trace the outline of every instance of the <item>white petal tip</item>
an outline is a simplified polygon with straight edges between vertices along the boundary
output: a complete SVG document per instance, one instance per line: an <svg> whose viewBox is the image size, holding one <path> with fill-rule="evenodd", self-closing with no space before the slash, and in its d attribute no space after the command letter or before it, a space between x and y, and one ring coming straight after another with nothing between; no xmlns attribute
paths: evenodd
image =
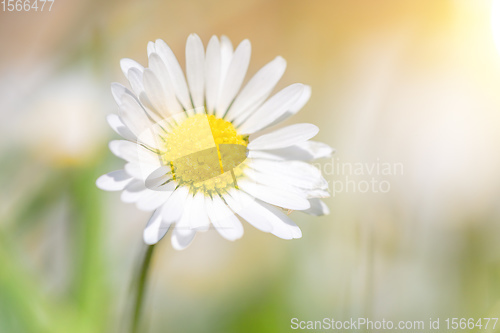
<svg viewBox="0 0 500 333"><path fill-rule="evenodd" d="M154 245L160 240L156 239L155 239L149 235L146 234L146 232L144 232L143 239L145 244L148 245Z"/></svg>
<svg viewBox="0 0 500 333"><path fill-rule="evenodd" d="M163 228L158 230L153 228L146 228L143 233L143 240L145 244L149 245L153 245L158 243L164 236L168 230L169 229L168 227L164 229Z"/></svg>
<svg viewBox="0 0 500 333"><path fill-rule="evenodd" d="M174 233L173 234L171 239L171 243L173 248L178 251L184 250L185 249L191 244L196 232L194 232L190 235L188 235L184 237L180 237Z"/></svg>
<svg viewBox="0 0 500 333"><path fill-rule="evenodd" d="M286 64L286 60L281 56L277 56L275 59L275 61L277 61L281 63Z"/></svg>
<svg viewBox="0 0 500 333"><path fill-rule="evenodd" d="M104 182L106 181L107 175L103 175L101 176L97 179L95 183L98 188L102 190L106 190L103 185Z"/></svg>
<svg viewBox="0 0 500 333"><path fill-rule="evenodd" d="M131 178L124 170L117 170L101 176L96 180L96 185L99 189L107 191L119 191L124 189L126 185L130 182Z"/></svg>

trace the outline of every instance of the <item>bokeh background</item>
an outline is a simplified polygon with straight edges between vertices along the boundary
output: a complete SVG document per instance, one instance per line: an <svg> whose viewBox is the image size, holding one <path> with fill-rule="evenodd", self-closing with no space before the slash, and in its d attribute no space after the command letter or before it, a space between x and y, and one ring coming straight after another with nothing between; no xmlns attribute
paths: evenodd
<svg viewBox="0 0 500 333"><path fill-rule="evenodd" d="M118 111L110 92L110 81L125 83L118 61L125 56L147 64L146 42L164 38L184 65L185 38L192 32L198 33L206 45L211 35L225 34L236 44L248 37L252 43L250 75L279 54L288 61L288 69L277 88L296 82L310 84L314 93L308 105L290 121L316 123L322 128L316 139L337 148L334 160L323 161L326 178L335 186L347 176L330 171L327 163L400 163L404 172L389 175L375 174L376 180L390 182L390 192L336 191L326 200L332 214L321 218L291 213L304 232L301 240L284 241L246 226L244 238L232 244L213 231L198 235L193 244L183 252L175 252L166 238L155 251L145 306L146 332L291 332L290 319L311 320L368 317L373 320L425 320L452 317L500 317L500 58L491 24L492 6L491 0L353 0L207 1L55 0L51 12L0 12L0 333L125 332L130 321L131 287L143 253L142 230L150 215L120 201L119 194L101 192L94 186L98 175L119 168L122 162L109 153L106 142L116 137L105 121L105 115ZM355 182L372 179L372 175L348 175Z"/></svg>

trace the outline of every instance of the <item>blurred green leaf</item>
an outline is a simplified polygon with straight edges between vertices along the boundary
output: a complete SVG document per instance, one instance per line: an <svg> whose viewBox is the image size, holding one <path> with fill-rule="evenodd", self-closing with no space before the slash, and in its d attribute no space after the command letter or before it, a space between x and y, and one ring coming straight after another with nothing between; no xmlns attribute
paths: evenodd
<svg viewBox="0 0 500 333"><path fill-rule="evenodd" d="M101 173L91 168L77 169L71 176L70 190L73 213L70 221L74 246L75 256L73 269L75 280L73 288L80 315L78 326L84 327L83 331L93 333L106 332L107 320L109 316L109 296L106 277L105 254L102 247L104 240L102 236L103 212L100 198L101 194L95 185L95 181Z"/></svg>

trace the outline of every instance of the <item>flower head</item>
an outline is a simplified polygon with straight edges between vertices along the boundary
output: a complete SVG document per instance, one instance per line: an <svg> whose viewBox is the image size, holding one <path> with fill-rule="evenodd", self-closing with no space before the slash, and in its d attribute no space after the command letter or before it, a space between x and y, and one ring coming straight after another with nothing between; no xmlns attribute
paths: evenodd
<svg viewBox="0 0 500 333"><path fill-rule="evenodd" d="M310 140L320 131L313 124L297 124L274 130L274 126L300 110L310 97L310 87L300 84L292 84L269 98L275 86L285 71L286 61L279 56L261 69L241 89L250 59L251 48L249 40L242 41L234 51L231 42L224 36L211 38L205 51L202 41L196 34L188 37L186 48L186 77L172 51L164 41L149 42L147 46L149 67L145 68L131 59L122 59L121 67L131 86L132 91L117 83L112 83L112 93L119 107L119 115L112 114L108 116L109 125L126 140L111 141L110 148L113 153L127 162L123 170L115 171L102 176L97 180L97 186L104 190L122 191L121 200L135 203L139 209L154 212L144 231L144 240L148 245L158 242L173 224L172 243L175 249L182 249L189 245L198 231L206 231L212 225L225 239L234 240L243 236L243 228L240 218L259 229L285 239L301 238L301 231L284 210L297 210L316 215L328 214L328 208L319 198L328 196L327 183L319 170L306 162L331 155L332 150L328 145Z"/></svg>

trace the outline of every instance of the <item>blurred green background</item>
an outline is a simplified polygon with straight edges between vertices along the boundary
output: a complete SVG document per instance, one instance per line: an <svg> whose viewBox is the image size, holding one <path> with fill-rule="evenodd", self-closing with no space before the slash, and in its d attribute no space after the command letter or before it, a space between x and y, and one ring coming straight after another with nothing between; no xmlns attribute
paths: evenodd
<svg viewBox="0 0 500 333"><path fill-rule="evenodd" d="M183 65L185 41L190 32L198 33L206 45L211 35L225 34L236 44L246 37L253 43L249 76L279 54L288 61L288 68L278 88L299 81L310 85L313 92L310 102L291 122L314 122L321 127L317 139L338 149L333 160L323 161L325 176L332 185L332 197L326 200L332 214L321 218L291 213L304 232L301 240L285 241L245 226L245 236L237 242L228 242L213 231L198 235L191 247L179 253L173 250L168 239L161 242L155 252L145 306L147 332L291 332L290 319L313 320L367 317L373 320L425 320L452 317L500 317L500 53L496 50L491 25L491 0L409 0L153 1L55 1L51 12L0 12L0 333L125 332L130 320L131 286L143 251L142 230L150 215L120 201L118 193L104 193L94 186L98 175L121 167L122 162L109 153L106 142L116 137L105 121L106 114L118 112L110 94L110 82L127 82L119 69L119 58L128 57L147 64L146 44L150 40L165 39ZM370 180L373 176L331 172L331 163L399 163L404 172L374 177L391 185L389 192L333 191L346 177L358 183Z"/></svg>

